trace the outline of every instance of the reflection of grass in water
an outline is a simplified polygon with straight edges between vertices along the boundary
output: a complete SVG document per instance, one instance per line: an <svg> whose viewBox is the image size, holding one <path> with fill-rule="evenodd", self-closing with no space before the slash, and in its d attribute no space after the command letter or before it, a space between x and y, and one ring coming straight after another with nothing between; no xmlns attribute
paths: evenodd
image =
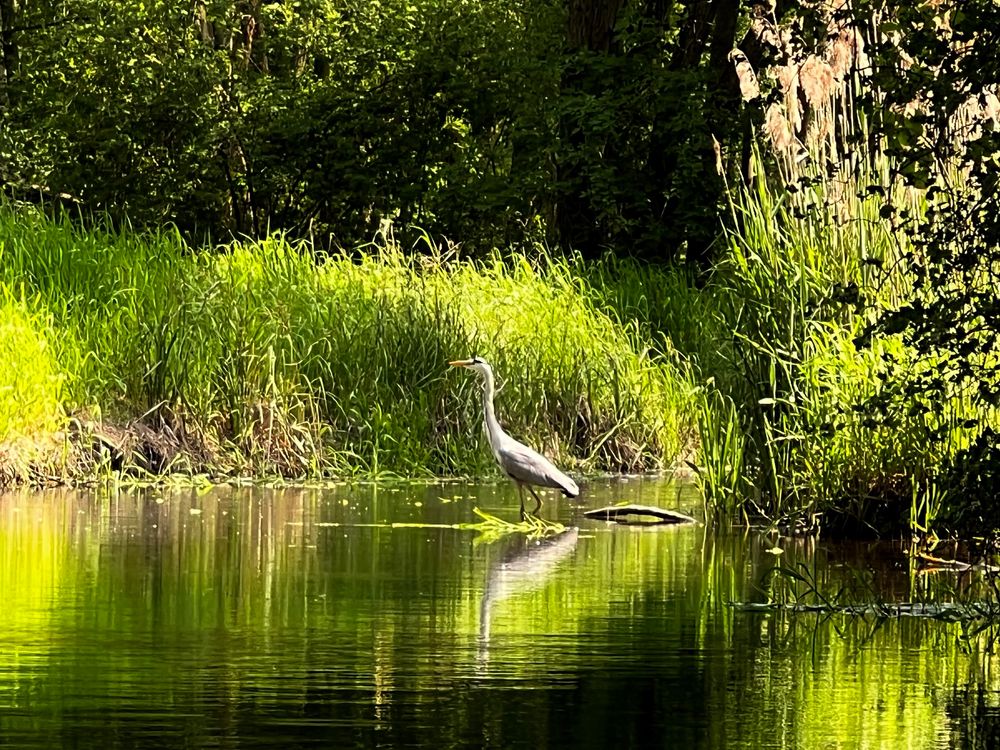
<svg viewBox="0 0 1000 750"><path fill-rule="evenodd" d="M191 518L194 493L165 494L162 506L121 492L89 501L34 498L0 502L0 588L6 605L0 613L5 651L0 687L5 699L26 695L38 706L64 706L69 685L94 685L93 696L112 695L126 679L141 697L161 689L168 708L181 715L213 694L219 660L234 666L230 695L258 695L260 711L280 711L273 674L287 682L287 696L307 706L318 653L367 697L377 683L394 711L422 710L407 701L440 694L442 675L466 675L475 667L509 685L536 685L548 675L580 682L593 733L621 706L621 694L584 678L589 673L617 673L639 646L648 668L668 676L705 673L695 697L705 706L727 707L710 715L707 732L722 738L738 731L748 746L887 748L923 748L973 722L981 714L965 697L977 684L992 692L1000 686L1000 659L984 639L961 641L962 626L909 620L885 624L780 613L751 617L723 605L730 600L746 600L774 562L751 537L719 535L704 526L669 535L645 531L597 535L534 588L512 588L490 622L493 651L477 663L484 580L508 560L503 548L470 557L467 545L428 545L428 534L323 534L329 497L322 493L240 491L203 504L204 514ZM822 556L810 581L831 599L852 573ZM147 630L154 615L161 640L153 650L89 647ZM457 711L443 718L437 744L473 731L478 717ZM521 527L479 512L457 524L420 524L425 528L471 530ZM811 566L817 549L808 539L782 540L788 567ZM3 726L38 732L38 717L12 715ZM500 699L484 717L499 724L509 704ZM565 646L573 642L611 644L582 654ZM647 644L684 643L679 652L664 655ZM328 643L359 643L359 651L324 649ZM938 588L907 594L938 600ZM668 693L664 702L689 700L688 694ZM707 660L701 655L726 652L727 660ZM150 565L157 569L157 587L149 586ZM544 692L554 701L565 699L562 690ZM413 658L414 649L438 658ZM204 635L190 642L192 627Z"/></svg>
<svg viewBox="0 0 1000 750"><path fill-rule="evenodd" d="M514 523L486 513L477 508L473 508L473 512L482 520L477 523L469 523L461 524L461 528L478 531L480 535L476 538L475 543L491 543L509 534L516 533L526 534L530 539L539 539L558 534L566 530L565 526L557 522L548 521L527 513L520 522Z"/></svg>

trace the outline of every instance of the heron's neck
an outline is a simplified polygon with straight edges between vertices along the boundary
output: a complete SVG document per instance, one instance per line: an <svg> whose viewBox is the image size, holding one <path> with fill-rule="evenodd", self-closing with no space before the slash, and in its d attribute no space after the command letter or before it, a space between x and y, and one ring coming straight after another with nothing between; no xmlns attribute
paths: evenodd
<svg viewBox="0 0 1000 750"><path fill-rule="evenodd" d="M485 425L488 439L492 448L495 450L498 444L498 439L503 433L502 429L495 415L494 400L495 388L494 379L491 372L484 372L484 380L483 401Z"/></svg>

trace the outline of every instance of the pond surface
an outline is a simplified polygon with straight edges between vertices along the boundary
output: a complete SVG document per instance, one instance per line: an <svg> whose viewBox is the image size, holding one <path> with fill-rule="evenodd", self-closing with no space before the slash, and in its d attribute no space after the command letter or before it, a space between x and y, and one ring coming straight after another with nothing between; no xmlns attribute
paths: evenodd
<svg viewBox="0 0 1000 750"><path fill-rule="evenodd" d="M458 484L290 489L17 494L0 497L0 745L15 747L478 747L887 748L996 747L1000 741L1000 674L983 635L969 635L963 625L911 618L881 620L785 612L743 613L729 604L848 589L892 601L946 601L977 585L952 573L917 574L892 545L847 545L693 527L636 527L586 520L582 509L626 500L698 512L695 494L658 481L589 482L581 502L548 499L541 514L572 529L553 539L532 542L517 534L494 539L452 525L475 521L473 507L514 520L518 503L512 486ZM807 583L772 574L776 564L802 570Z"/></svg>

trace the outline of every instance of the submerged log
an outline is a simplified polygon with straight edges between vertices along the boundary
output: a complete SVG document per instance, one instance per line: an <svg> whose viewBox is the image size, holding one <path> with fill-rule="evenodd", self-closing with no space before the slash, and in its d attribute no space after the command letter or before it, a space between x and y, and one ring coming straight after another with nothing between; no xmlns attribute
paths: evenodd
<svg viewBox="0 0 1000 750"><path fill-rule="evenodd" d="M677 524L691 524L696 523L696 519L680 512L651 506L628 504L629 505L611 506L587 511L583 514L587 517L608 520L613 520L623 523L629 523L628 516L636 516L657 519L652 523ZM651 523L648 520L638 522Z"/></svg>

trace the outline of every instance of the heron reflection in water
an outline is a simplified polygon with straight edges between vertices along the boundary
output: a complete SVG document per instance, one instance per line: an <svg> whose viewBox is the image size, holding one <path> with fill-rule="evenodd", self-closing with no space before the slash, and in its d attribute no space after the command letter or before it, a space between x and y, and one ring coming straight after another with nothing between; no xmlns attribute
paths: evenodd
<svg viewBox="0 0 1000 750"><path fill-rule="evenodd" d="M480 606L479 639L479 660L484 661L487 657L495 606L502 601L543 588L557 567L575 551L579 535L579 528L570 528L554 536L539 540L535 540L519 535L512 540L511 544L489 569Z"/></svg>

